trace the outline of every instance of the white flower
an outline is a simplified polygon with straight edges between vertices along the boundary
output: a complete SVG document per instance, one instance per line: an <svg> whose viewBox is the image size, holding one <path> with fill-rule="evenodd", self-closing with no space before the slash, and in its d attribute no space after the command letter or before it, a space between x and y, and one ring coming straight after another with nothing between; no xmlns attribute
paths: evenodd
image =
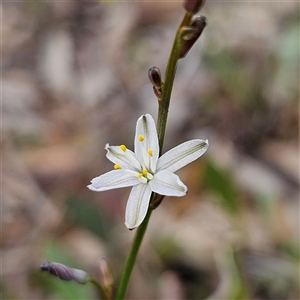
<svg viewBox="0 0 300 300"><path fill-rule="evenodd" d="M137 121L133 152L124 145L118 146L112 146L106 145L107 154L107 158L115 164L114 169L115 169L91 180L91 184L87 187L94 191L104 191L117 188L133 186L126 207L125 224L129 229L137 228L145 218L148 208L152 191L161 195L182 197L187 193L187 188L180 179L174 172L195 160L205 153L208 147L208 141L197 139L183 143L170 150L159 158L159 143L155 123L151 115L147 114L141 116Z"/></svg>

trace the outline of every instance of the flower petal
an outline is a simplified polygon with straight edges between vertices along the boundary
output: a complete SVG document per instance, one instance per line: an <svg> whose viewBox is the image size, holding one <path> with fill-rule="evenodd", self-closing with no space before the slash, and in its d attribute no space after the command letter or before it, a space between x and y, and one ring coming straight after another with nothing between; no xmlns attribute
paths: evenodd
<svg viewBox="0 0 300 300"><path fill-rule="evenodd" d="M167 170L171 172L175 172L186 165L197 159L205 153L209 145L207 140L194 139L196 140L191 140L181 144L175 147L167 152L159 158L157 165L157 171L163 170Z"/></svg>
<svg viewBox="0 0 300 300"><path fill-rule="evenodd" d="M126 207L125 222L126 227L130 229L133 229L137 227L141 224L145 217L147 212L150 200L151 192L152 192L148 184L142 184L141 182L141 184L134 186L131 191Z"/></svg>
<svg viewBox="0 0 300 300"><path fill-rule="evenodd" d="M139 172L141 171L141 166L136 157L135 153L128 149L127 148L125 152L119 147L121 146L110 146L108 143L105 148L107 151L106 157L115 164L116 164L120 165L122 169L126 169L133 170Z"/></svg>
<svg viewBox="0 0 300 300"><path fill-rule="evenodd" d="M156 166L159 154L159 146L157 132L155 122L150 114L146 114L141 116L138 120L136 126L136 132L135 136L134 145L135 146L134 151L139 161L145 163L145 167L150 171L155 172L156 170ZM147 152L148 150L152 150L152 157L149 156ZM140 136L144 136L144 141L140 142Z"/></svg>
<svg viewBox="0 0 300 300"><path fill-rule="evenodd" d="M127 173L122 170L113 170L111 171L106 173L102 175L91 180L91 184L87 186L89 189L93 191L104 191L108 190L136 185L140 183L140 181L137 177Z"/></svg>
<svg viewBox="0 0 300 300"><path fill-rule="evenodd" d="M161 195L171 196L175 196L179 197L185 195L187 191L187 188L176 174L166 170L162 170L155 174L153 178L149 183L149 185L152 191L157 193Z"/></svg>

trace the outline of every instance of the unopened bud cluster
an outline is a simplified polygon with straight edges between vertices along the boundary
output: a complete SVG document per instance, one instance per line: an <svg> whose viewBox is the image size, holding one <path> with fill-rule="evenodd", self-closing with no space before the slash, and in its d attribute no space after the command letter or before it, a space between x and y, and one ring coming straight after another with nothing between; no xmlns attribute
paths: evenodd
<svg viewBox="0 0 300 300"><path fill-rule="evenodd" d="M184 41L182 45L179 58L181 58L185 57L194 44L198 39L202 33L207 24L207 19L203 16L199 16L201 17L196 17L192 19L189 25L181 28L181 39ZM201 9L203 6L205 2L205 0L185 0L183 4L183 5L188 14L194 15L198 13Z"/></svg>
<svg viewBox="0 0 300 300"><path fill-rule="evenodd" d="M196 17L192 22L190 26L188 27L183 28L182 38L184 42L181 49L179 58L180 57L181 58L185 57L194 44L198 39L202 33L207 24L207 20L205 16L199 16L201 17Z"/></svg>

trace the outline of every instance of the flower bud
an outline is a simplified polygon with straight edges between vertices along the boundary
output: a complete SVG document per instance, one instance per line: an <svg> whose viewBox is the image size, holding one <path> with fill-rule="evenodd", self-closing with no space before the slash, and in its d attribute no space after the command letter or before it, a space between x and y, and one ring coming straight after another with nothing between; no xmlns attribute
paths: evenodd
<svg viewBox="0 0 300 300"><path fill-rule="evenodd" d="M51 274L63 280L67 281L74 280L79 283L81 284L85 284L89 281L90 277L89 274L82 270L71 268L65 265L55 262L44 262L40 267L42 271L47 271Z"/></svg>
<svg viewBox="0 0 300 300"><path fill-rule="evenodd" d="M182 38L184 42L182 46L179 58L182 58L186 56L186 55L200 36L202 33L207 24L207 20L205 16L201 16L196 18L195 18L189 27L186 27L182 28L183 32L182 34Z"/></svg>
<svg viewBox="0 0 300 300"><path fill-rule="evenodd" d="M205 2L205 0L185 0L184 3L184 9L188 12L192 13L194 15L198 13L204 4Z"/></svg>
<svg viewBox="0 0 300 300"><path fill-rule="evenodd" d="M155 67L151 67L148 72L148 76L150 81L154 87L161 88L162 84L161 73L159 68L154 66Z"/></svg>
<svg viewBox="0 0 300 300"><path fill-rule="evenodd" d="M106 260L107 259L102 258L99 264L99 267L102 280L102 283L104 287L108 287L112 286L113 282L113 280L112 276L111 271Z"/></svg>
<svg viewBox="0 0 300 300"><path fill-rule="evenodd" d="M162 95L162 89L163 82L161 78L161 73L159 68L154 66L149 69L148 74L149 79L153 86L153 91L157 98L160 100Z"/></svg>

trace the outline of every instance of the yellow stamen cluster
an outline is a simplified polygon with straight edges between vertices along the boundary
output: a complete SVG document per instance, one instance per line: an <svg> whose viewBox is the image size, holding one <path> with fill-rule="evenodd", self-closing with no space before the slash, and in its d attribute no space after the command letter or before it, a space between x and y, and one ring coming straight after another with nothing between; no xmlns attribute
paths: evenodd
<svg viewBox="0 0 300 300"><path fill-rule="evenodd" d="M138 138L140 142L143 142L144 140L144 136L143 135L139 135Z"/></svg>
<svg viewBox="0 0 300 300"><path fill-rule="evenodd" d="M114 170L115 168L116 170L121 169L121 166L119 164L115 164L114 166Z"/></svg>
<svg viewBox="0 0 300 300"><path fill-rule="evenodd" d="M154 150L150 149L148 151L149 156L152 157L153 155L153 151Z"/></svg>
<svg viewBox="0 0 300 300"><path fill-rule="evenodd" d="M142 172L137 175L139 179L140 179L142 183L146 183L152 179L153 177L154 176L150 173L149 173L147 169L143 169Z"/></svg>

